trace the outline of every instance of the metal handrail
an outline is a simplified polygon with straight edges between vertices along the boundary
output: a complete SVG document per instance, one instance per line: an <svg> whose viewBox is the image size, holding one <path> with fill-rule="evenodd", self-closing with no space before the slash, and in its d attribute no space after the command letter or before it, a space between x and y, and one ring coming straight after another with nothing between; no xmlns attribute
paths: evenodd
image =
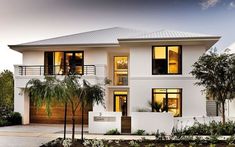
<svg viewBox="0 0 235 147"><path fill-rule="evenodd" d="M84 75L96 75L96 66L94 65L73 65L75 66L67 65L55 65L51 66L45 65L20 65L18 66L19 70L19 75L65 75L73 73L73 74Z"/></svg>

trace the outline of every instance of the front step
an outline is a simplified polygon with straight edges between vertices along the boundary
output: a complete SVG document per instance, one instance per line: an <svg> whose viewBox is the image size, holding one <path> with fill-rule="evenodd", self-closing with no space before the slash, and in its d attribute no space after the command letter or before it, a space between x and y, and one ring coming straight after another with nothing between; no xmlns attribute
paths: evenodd
<svg viewBox="0 0 235 147"><path fill-rule="evenodd" d="M121 119L121 133L129 133L130 135L131 131L131 117L127 116L122 116Z"/></svg>

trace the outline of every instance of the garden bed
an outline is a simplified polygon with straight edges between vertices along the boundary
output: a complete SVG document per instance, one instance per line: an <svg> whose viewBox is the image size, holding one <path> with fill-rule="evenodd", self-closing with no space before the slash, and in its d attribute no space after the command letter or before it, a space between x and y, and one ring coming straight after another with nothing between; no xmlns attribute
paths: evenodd
<svg viewBox="0 0 235 147"><path fill-rule="evenodd" d="M226 140L219 140L215 143L212 143L210 140L206 141L205 140L200 142L198 142L194 140L148 140L144 139L138 140L99 140L93 139L95 140L88 139L83 142L85 143L82 143L82 141L78 139L75 140L74 144L70 144L72 140L68 139L65 141L64 142L62 138L58 138L41 146L42 147L66 147L107 147L114 147L118 146L123 147L148 147L167 147L167 146L171 147L175 147L175 146L179 147L190 146L205 147L209 146L208 147L214 146L212 147L220 147L235 146L235 144L227 142Z"/></svg>

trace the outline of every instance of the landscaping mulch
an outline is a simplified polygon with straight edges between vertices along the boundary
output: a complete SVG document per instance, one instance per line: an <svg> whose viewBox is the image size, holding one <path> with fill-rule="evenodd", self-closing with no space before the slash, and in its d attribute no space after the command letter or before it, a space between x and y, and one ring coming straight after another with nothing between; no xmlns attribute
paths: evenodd
<svg viewBox="0 0 235 147"><path fill-rule="evenodd" d="M206 143L204 142L196 144L194 141L186 141L174 140L176 141L168 140L141 140L133 141L130 143L131 141L129 140L102 140L104 146L107 147L117 147L115 146L124 147L229 147L227 146L235 147L235 145L228 145L226 142L222 141L217 142L219 143L214 144ZM63 138L58 138L45 144L40 147L65 147L61 144L63 144ZM92 145L91 144L87 145L83 145L81 140L77 138L71 147L92 147ZM98 142L101 140L97 140ZM98 144L97 147L99 146Z"/></svg>

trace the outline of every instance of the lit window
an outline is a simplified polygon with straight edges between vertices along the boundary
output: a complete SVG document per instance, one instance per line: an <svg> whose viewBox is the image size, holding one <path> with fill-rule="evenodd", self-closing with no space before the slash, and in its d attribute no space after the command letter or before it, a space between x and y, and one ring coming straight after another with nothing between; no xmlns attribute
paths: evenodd
<svg viewBox="0 0 235 147"><path fill-rule="evenodd" d="M114 85L128 85L128 57L122 56L124 57L114 57Z"/></svg>
<svg viewBox="0 0 235 147"><path fill-rule="evenodd" d="M181 109L181 105L182 97L181 99L182 91L181 89L153 89L152 106L152 111L157 112L170 112L175 116L181 116L182 114Z"/></svg>
<svg viewBox="0 0 235 147"><path fill-rule="evenodd" d="M180 46L165 46L163 47L153 47L153 57L152 64L153 64L152 68L152 72L154 75L163 74L180 74L181 72L181 50Z"/></svg>

